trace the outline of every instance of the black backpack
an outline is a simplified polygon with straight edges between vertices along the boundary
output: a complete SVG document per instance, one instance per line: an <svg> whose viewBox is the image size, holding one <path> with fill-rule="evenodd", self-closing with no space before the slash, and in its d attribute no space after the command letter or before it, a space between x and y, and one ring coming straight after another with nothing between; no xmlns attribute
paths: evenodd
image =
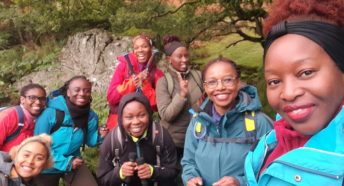
<svg viewBox="0 0 344 186"><path fill-rule="evenodd" d="M118 126L111 131L111 148L112 154L116 154L115 155L112 161L114 166L116 166L119 164L120 156L123 152L123 135L119 126ZM153 122L152 127L152 143L155 147L156 153L156 159L157 163L156 167L160 167L161 165L160 159L161 153L163 146L163 141L164 135L162 126L160 124Z"/></svg>

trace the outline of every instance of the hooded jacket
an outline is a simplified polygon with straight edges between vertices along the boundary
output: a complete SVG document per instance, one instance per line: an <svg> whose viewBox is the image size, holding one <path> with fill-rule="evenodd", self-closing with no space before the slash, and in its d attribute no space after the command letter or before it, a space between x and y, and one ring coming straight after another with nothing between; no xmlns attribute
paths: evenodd
<svg viewBox="0 0 344 186"><path fill-rule="evenodd" d="M80 148L83 143L84 134L81 128L74 128L74 124L67 106L65 98L61 95L52 99L48 102L48 106L39 117L37 120L35 128L34 135L38 135L42 133L46 133L49 134L53 127L56 123L56 110L62 110L65 114L64 119L60 128L56 131L51 134L53 144L52 142L51 148L54 161L54 167L43 171L43 174L48 173L62 173L66 172L71 171L72 168L71 161L74 157L81 156L80 152ZM98 132L98 116L94 111L90 110L88 118L88 124L86 144L91 147L93 147L102 142Z"/></svg>
<svg viewBox="0 0 344 186"><path fill-rule="evenodd" d="M181 162L183 169L182 178L185 185L188 180L194 177L201 177L203 181L203 186L210 186L225 176L234 176L240 183L240 185L246 185L246 180L244 176L244 163L245 157L251 146L251 144L228 142L220 142L214 143L195 136L195 125L199 123L204 126L205 136L213 138L236 139L247 139L244 119L246 111L255 111L255 125L257 139L272 129L271 121L265 114L260 111L261 105L257 93L256 88L252 86L247 86L240 89L237 98L236 97L237 105L222 116L218 124L212 119L212 113L213 103L208 99L202 104L200 113L194 115L187 130L184 151L184 156Z"/></svg>
<svg viewBox="0 0 344 186"><path fill-rule="evenodd" d="M113 160L115 156L112 145L116 142L112 142L113 139L109 133L105 138L103 143L100 147L99 166L97 172L97 176L102 186L117 186L122 184L125 182L120 177L119 173L121 165L125 162L129 161L129 153L140 151L141 156L143 156L145 163L147 163L154 167L152 178L148 180L148 186L152 186L155 181L161 186L175 185L173 181L176 177L178 173L177 156L174 144L168 132L163 128L163 143L161 147L161 156L160 154L161 167L156 167L156 152L155 147L152 141L152 110L146 97L140 93L131 93L131 94L124 96L121 100L118 111L118 126L120 129L122 134L123 150L119 155L119 163L114 165ZM122 115L123 109L127 103L131 102L134 101L138 101L144 105L149 114L149 124L147 131L147 135L135 143L130 135L126 133L122 125ZM135 175L131 177L130 186L140 186L141 184L140 178ZM111 131L113 132L118 128L115 128Z"/></svg>
<svg viewBox="0 0 344 186"><path fill-rule="evenodd" d="M277 186L306 185L343 185L344 173L344 133L344 107L342 107L340 111L330 122L328 126L312 136L303 146L292 150L286 153L274 160L259 174L266 158L270 151L271 153L278 143L275 130L274 130L262 137L255 149L249 152L245 161L245 173L247 177L248 185L257 186L257 185L266 186L266 185L271 186L279 185Z"/></svg>
<svg viewBox="0 0 344 186"><path fill-rule="evenodd" d="M0 152L0 186L34 186L33 182L27 183L26 184L22 183L22 179L20 177L16 178L10 178L10 172L14 165L9 155L8 154L4 152Z"/></svg>
<svg viewBox="0 0 344 186"><path fill-rule="evenodd" d="M177 73L170 66L169 71L171 75L173 82L173 90L171 96L168 90L168 83L166 78L160 78L157 85L156 91L158 111L161 118L161 124L168 130L172 137L176 146L182 148L184 147L185 135L186 131L191 119L191 115L189 114L188 109L193 108L195 111L197 108L197 103L198 99L202 96L202 89L198 86L203 86L196 83L202 81L200 80L198 81L194 78L198 78L201 79L201 75L199 71L196 71L200 76L194 77L190 71L186 74L186 79L188 82L188 95L185 99L179 95L180 89L180 85L178 80Z"/></svg>

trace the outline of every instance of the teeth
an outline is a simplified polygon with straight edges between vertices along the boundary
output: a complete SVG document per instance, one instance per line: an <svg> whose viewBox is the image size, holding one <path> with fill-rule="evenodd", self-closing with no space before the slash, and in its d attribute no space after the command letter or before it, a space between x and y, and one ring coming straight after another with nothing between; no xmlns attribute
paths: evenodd
<svg viewBox="0 0 344 186"><path fill-rule="evenodd" d="M301 113L303 110L304 109L296 109L298 110L293 110L292 113L297 114Z"/></svg>
<svg viewBox="0 0 344 186"><path fill-rule="evenodd" d="M29 171L33 170L33 168L26 166L22 166L22 167L25 171Z"/></svg>
<svg viewBox="0 0 344 186"><path fill-rule="evenodd" d="M141 130L140 126L139 128L131 128L132 132L140 132Z"/></svg>
<svg viewBox="0 0 344 186"><path fill-rule="evenodd" d="M215 96L219 99L223 99L227 98L227 95L225 94L220 94Z"/></svg>

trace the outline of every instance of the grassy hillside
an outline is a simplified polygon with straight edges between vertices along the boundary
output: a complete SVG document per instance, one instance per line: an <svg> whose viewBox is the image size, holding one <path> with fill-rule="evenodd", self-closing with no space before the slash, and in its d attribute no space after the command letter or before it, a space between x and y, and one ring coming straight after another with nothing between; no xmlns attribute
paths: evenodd
<svg viewBox="0 0 344 186"><path fill-rule="evenodd" d="M226 47L230 44L241 39L240 35L233 34L229 36L220 37L213 40L202 43L202 47L194 50L193 53L195 60L192 62L199 64L203 64L210 60L214 59L220 55L231 59L235 61L236 63L246 67L252 67L257 68L261 66L262 62L262 54L263 50L261 44L247 41L240 42L232 47Z"/></svg>

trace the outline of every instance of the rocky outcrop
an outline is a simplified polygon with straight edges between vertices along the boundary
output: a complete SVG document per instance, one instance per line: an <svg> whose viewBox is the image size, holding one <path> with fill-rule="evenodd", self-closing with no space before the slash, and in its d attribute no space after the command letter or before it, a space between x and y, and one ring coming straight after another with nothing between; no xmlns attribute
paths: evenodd
<svg viewBox="0 0 344 186"><path fill-rule="evenodd" d="M93 87L95 91L101 92L105 92L110 81L116 65L116 57L130 50L131 41L129 37L117 37L103 30L95 29L86 32L78 33L68 38L67 44L62 50L57 61L48 69L41 71L32 73L22 78L16 85L17 87L21 87L29 82L38 83L46 87L48 92L52 89L59 87L68 79L75 75L84 75L90 79L94 83Z"/></svg>

